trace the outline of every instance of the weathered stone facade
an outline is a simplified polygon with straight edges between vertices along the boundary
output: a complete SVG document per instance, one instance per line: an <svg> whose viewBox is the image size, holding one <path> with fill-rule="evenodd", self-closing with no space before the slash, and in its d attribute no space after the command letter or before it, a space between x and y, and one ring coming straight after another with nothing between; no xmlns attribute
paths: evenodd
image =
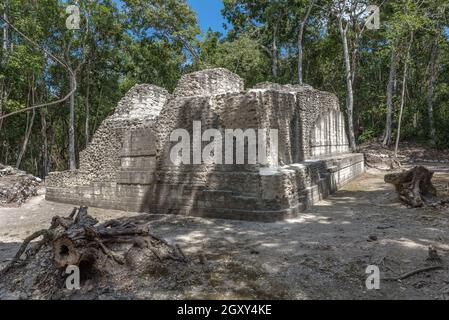
<svg viewBox="0 0 449 320"><path fill-rule="evenodd" d="M272 221L294 216L363 172L364 168L363 155L349 153L344 123L336 96L330 93L318 91L309 86L281 85L269 83L263 83L245 92L243 81L236 75L225 69L210 69L186 75L180 80L177 88L171 96L166 90L150 85L134 86L120 102L114 115L104 121L89 146L81 155L81 165L79 171L51 173L47 179L47 200L142 212L180 214L221 218ZM183 164L173 163L169 152L176 142L170 142L170 134L176 129L185 129L193 136L192 123L200 120L202 131L209 129L278 129L279 166L272 163L264 164ZM271 142L268 138L266 142L269 150Z"/></svg>

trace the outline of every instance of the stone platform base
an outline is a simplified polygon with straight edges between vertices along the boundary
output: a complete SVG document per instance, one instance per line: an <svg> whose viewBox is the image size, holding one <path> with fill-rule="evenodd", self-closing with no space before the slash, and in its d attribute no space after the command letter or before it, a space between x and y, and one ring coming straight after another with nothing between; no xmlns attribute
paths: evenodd
<svg viewBox="0 0 449 320"><path fill-rule="evenodd" d="M146 175L145 172L134 172L136 179L126 180L127 183L107 182L95 182L85 185L66 187L47 186L46 199L50 201L128 211L167 214L178 214L216 218L272 222L293 217L329 195L364 172L364 159L362 154L346 154L317 160L310 160L276 169L253 171L216 171L209 173L206 184L195 185L188 181L183 182L184 177L180 174L179 181ZM73 176L81 176L83 172L72 172ZM239 185L231 181L240 181ZM214 181L221 182L214 186Z"/></svg>

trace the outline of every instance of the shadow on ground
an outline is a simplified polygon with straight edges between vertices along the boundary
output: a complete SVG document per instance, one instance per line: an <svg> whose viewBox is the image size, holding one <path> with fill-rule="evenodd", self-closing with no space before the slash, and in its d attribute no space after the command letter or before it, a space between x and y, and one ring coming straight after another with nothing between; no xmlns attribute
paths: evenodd
<svg viewBox="0 0 449 320"><path fill-rule="evenodd" d="M449 243L448 233L449 209L409 209L398 203L393 187L383 183L383 173L367 173L334 195L318 204L297 218L275 223L263 223L174 216L155 215L151 225L153 233L179 245L192 262L188 265L145 273L138 279L125 281L119 291L126 292L133 298L172 299L387 299L447 299L449 291L449 278L447 270ZM435 247L442 259L443 269L420 273L400 282L383 280L387 277L396 277L406 272L433 264L427 260L430 245ZM378 265L381 272L380 290L367 290L365 283L367 265ZM90 212L100 220L130 214L123 212L91 208ZM0 256L4 258L13 254L17 241L0 243ZM449 180L449 174L440 170L436 177L442 181ZM45 207L53 204L43 201ZM102 298L111 298L107 293ZM66 206L68 213L71 206Z"/></svg>

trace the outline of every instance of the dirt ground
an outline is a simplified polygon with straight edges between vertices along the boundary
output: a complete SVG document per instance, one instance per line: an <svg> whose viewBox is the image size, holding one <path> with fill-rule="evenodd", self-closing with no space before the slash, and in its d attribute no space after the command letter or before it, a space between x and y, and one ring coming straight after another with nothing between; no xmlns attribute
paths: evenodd
<svg viewBox="0 0 449 320"><path fill-rule="evenodd" d="M407 299L449 299L449 275L448 271L449 253L449 208L408 209L398 202L393 187L382 182L385 172L371 170L329 198L319 203L297 218L275 223L263 223L171 216L155 215L151 224L154 233L172 243L178 244L190 259L194 260L203 255L206 262L155 271L151 270L137 281L124 278L119 288L97 288L95 298L102 299L142 298L153 299ZM73 206L44 201L43 189L40 195L19 208L0 208L0 264L5 264L14 254L21 240L32 232L47 227L54 215L68 215ZM430 244L436 248L443 261L443 269L420 273L400 281L385 280L433 263L427 260ZM427 166L436 171L434 182L441 193L447 192L446 187L449 180L449 166L441 164ZM378 265L381 271L380 290L367 290L365 285L367 265ZM92 208L88 212L101 221L116 217L136 214L117 211ZM0 298L19 298L18 293L5 292L0 282ZM83 298L74 293L68 298ZM91 286L96 285L88 281L82 285Z"/></svg>

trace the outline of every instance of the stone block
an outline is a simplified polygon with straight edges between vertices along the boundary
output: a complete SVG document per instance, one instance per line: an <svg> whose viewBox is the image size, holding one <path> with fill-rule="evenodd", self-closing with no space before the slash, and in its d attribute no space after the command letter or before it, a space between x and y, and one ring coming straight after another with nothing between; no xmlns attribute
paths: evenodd
<svg viewBox="0 0 449 320"><path fill-rule="evenodd" d="M226 69L209 69L182 76L172 96L165 89L150 85L138 85L132 88L119 103L114 113L101 124L88 147L80 155L80 170L52 173L46 179L47 200L131 211L172 214L181 214L230 219L273 221L293 217L364 172L364 155L350 153L345 130L344 118L339 108L337 97L333 94L317 90L309 86L283 85L268 83L257 84L253 89L245 91L242 79ZM225 129L258 130L276 130L278 139L266 139L261 150L266 149L270 160L266 163L224 164L224 153L221 164L191 164L173 163L169 152L178 141L169 141L174 130L181 129L188 133L190 147L193 140L193 121L201 121L201 130L216 129L224 133ZM248 160L248 144L246 140L244 154ZM200 141L200 148L204 148L210 141ZM278 162L270 157L278 153ZM193 161L193 147L188 154ZM272 150L277 140L279 149ZM237 151L234 145L233 154Z"/></svg>

